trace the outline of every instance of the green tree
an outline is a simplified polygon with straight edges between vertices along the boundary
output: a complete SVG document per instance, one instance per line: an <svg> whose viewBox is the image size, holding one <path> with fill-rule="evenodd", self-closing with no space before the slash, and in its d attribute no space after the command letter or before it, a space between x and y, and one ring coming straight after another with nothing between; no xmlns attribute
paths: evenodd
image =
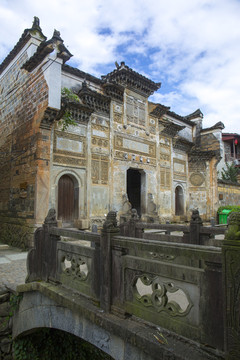
<svg viewBox="0 0 240 360"><path fill-rule="evenodd" d="M234 163L226 163L226 168L223 168L222 173L221 171L222 179L225 180L231 181L233 182L237 182L238 168L235 167Z"/></svg>

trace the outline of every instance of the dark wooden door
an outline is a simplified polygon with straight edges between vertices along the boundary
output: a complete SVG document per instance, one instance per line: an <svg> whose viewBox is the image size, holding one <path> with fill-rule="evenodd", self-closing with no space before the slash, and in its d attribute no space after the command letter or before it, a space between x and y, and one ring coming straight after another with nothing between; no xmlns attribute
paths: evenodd
<svg viewBox="0 0 240 360"><path fill-rule="evenodd" d="M183 191L181 187L179 186L177 186L175 190L175 214L178 215L183 215L184 213L183 195Z"/></svg>
<svg viewBox="0 0 240 360"><path fill-rule="evenodd" d="M139 215L141 216L141 174L138 170L132 169L128 169L127 172L127 193L130 204L131 202L132 208L136 209Z"/></svg>
<svg viewBox="0 0 240 360"><path fill-rule="evenodd" d="M64 175L59 179L58 188L58 218L64 220L62 221L66 221L73 220L74 216L74 183L72 179L69 175Z"/></svg>

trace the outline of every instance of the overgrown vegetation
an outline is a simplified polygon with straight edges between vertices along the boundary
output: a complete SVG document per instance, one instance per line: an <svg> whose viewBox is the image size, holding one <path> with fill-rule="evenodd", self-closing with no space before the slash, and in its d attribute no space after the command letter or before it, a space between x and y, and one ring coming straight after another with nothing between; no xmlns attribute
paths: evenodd
<svg viewBox="0 0 240 360"><path fill-rule="evenodd" d="M239 212L240 210L240 206L235 205L233 206L230 205L226 206L222 206L218 208L217 213L220 214L224 209L229 210L231 210L231 212Z"/></svg>
<svg viewBox="0 0 240 360"><path fill-rule="evenodd" d="M234 163L226 163L226 168L223 168L222 173L221 171L222 180L232 181L233 182L237 182L237 176L239 172L238 168L235 167Z"/></svg>
<svg viewBox="0 0 240 360"><path fill-rule="evenodd" d="M13 352L14 360L64 360L109 360L113 358L89 343L80 339L74 335L55 329L40 329L34 333L24 337L15 339L13 343Z"/></svg>
<svg viewBox="0 0 240 360"><path fill-rule="evenodd" d="M70 125L72 126L76 126L77 124L77 123L73 118L71 112L68 110L66 110L63 115L60 121L59 122L62 131L65 131ZM78 96L71 90L65 87L61 90L62 97L66 99L71 102L74 102L79 103L80 101Z"/></svg>

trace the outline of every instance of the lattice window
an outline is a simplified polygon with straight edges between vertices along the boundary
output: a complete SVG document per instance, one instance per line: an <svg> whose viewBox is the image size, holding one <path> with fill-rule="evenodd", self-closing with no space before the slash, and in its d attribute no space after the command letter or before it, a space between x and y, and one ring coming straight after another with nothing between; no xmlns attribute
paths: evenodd
<svg viewBox="0 0 240 360"><path fill-rule="evenodd" d="M107 184L108 182L108 171L109 167L108 158L104 156L96 155L95 154L92 158L92 182L95 184Z"/></svg>
<svg viewBox="0 0 240 360"><path fill-rule="evenodd" d="M170 170L169 168L161 167L160 170L160 185L163 187L170 188L171 184L171 175Z"/></svg>
<svg viewBox="0 0 240 360"><path fill-rule="evenodd" d="M146 125L145 116L145 103L142 101L132 96L128 96L127 99L127 104L126 109L127 119L128 123L133 123L144 127Z"/></svg>

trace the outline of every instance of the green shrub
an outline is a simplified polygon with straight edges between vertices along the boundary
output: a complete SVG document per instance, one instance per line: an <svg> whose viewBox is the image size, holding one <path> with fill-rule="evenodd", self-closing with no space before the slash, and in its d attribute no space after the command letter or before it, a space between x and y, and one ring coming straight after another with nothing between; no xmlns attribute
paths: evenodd
<svg viewBox="0 0 240 360"><path fill-rule="evenodd" d="M231 210L231 212L239 212L240 210L240 206L234 205L233 206L229 205L227 206L222 206L218 208L217 213L218 214L220 214L224 209L229 210Z"/></svg>

